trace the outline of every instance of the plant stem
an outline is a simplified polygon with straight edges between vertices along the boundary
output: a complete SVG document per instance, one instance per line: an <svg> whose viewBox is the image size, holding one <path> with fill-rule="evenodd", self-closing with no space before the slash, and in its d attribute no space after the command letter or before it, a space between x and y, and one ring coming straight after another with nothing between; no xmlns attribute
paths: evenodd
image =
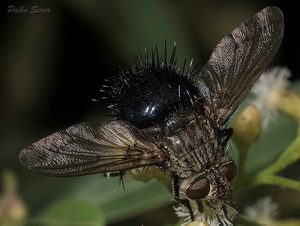
<svg viewBox="0 0 300 226"><path fill-rule="evenodd" d="M298 130L298 134L296 138L290 145L274 163L262 171L261 173L270 174L274 174L282 170L296 161L300 159L300 139L299 126Z"/></svg>
<svg viewBox="0 0 300 226"><path fill-rule="evenodd" d="M238 187L242 184L244 179L245 179L245 170L247 157L247 153L248 147L244 147L239 150L239 154L238 167L238 174L235 184L236 187ZM244 150L241 150L242 149Z"/></svg>
<svg viewBox="0 0 300 226"><path fill-rule="evenodd" d="M261 171L251 178L248 178L247 181L243 180L244 170L247 151L240 151L240 161L239 165L240 169L239 175L237 179L236 186L238 191L240 191L260 184L264 184L277 185L289 188L300 191L300 182L290 179L275 175L278 172L284 169L296 161L300 159L300 128L299 126L297 137L273 164Z"/></svg>
<svg viewBox="0 0 300 226"><path fill-rule="evenodd" d="M300 182L290 179L279 176L274 175L270 175L261 173L257 174L253 179L251 185L266 184L283 186L287 188L288 188L300 191Z"/></svg>

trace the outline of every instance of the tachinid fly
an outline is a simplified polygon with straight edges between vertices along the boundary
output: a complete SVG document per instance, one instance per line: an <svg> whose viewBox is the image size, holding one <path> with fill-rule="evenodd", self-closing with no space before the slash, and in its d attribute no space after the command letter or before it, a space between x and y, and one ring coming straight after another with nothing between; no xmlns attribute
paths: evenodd
<svg viewBox="0 0 300 226"><path fill-rule="evenodd" d="M189 67L180 68L176 66L175 51L168 58L166 53L160 58L156 47L151 54L137 57L135 65L111 79L111 84L104 88L104 94L112 100L110 107L116 115L116 119L103 124L86 122L75 125L46 137L26 148L20 153L20 159L24 166L35 172L51 176L75 176L99 173L117 172L154 165L166 171L172 175L172 191L174 199L179 202L178 214L183 217L188 217L188 221L199 220L207 221L210 225L231 225L236 212L230 199L231 191L231 183L237 172L237 168L234 162L227 156L227 144L232 134L232 129L222 128L247 94L260 75L266 68L278 50L283 36L284 25L282 11L276 7L267 7L247 20L229 34L225 36L215 48L209 60L198 74Z"/></svg>

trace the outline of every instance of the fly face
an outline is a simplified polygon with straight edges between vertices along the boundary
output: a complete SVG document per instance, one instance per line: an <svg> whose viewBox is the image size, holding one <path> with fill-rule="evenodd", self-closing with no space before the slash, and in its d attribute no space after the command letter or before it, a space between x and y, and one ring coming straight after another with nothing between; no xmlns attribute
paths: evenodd
<svg viewBox="0 0 300 226"><path fill-rule="evenodd" d="M104 124L94 123L81 123L55 133L31 145L23 150L20 155L21 162L28 168L36 172L50 176L76 176L100 173L124 171L136 168L155 165L166 171L172 175L172 187L174 199L180 203L177 211L179 216L188 216L189 220L203 220L212 225L224 224L229 226L236 213L230 200L231 188L230 183L237 172L236 164L228 157L226 147L233 130L222 128L229 118L249 92L255 82L268 65L278 50L283 36L283 17L280 9L273 7L267 7L243 23L229 34L225 36L215 48L209 60L198 74L192 70L190 66L182 69L176 66L175 47L169 60L166 49L163 57L159 59L157 49L153 50L151 55L137 57L136 64L130 69L122 71L120 75L112 78L110 86L104 87L102 91L112 100L110 107L118 118Z"/></svg>
<svg viewBox="0 0 300 226"><path fill-rule="evenodd" d="M237 167L235 163L228 158L224 164L212 166L211 168L201 173L179 181L179 194L178 201L182 203L183 206L177 208L177 214L186 217L190 220L196 219L205 221L212 225L218 224L219 221L226 225L225 221L232 221L236 214L233 204L230 200L231 192L231 184L237 172Z"/></svg>
<svg viewBox="0 0 300 226"><path fill-rule="evenodd" d="M185 199L203 201L209 201L216 202L216 200L225 200L229 198L231 194L231 186L230 184L234 179L237 173L237 167L235 163L228 157L224 156L220 164L213 165L200 173L192 175L186 178L180 178L178 183L179 187L179 199ZM199 212L203 212L203 210L200 206L201 211Z"/></svg>

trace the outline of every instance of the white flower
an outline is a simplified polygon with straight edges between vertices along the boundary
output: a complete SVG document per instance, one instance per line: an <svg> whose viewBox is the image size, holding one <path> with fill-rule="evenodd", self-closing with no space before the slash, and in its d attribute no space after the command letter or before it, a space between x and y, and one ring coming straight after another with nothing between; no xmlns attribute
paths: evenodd
<svg viewBox="0 0 300 226"><path fill-rule="evenodd" d="M237 213L235 209L230 205L226 203L224 207L220 202L212 203L208 201L202 201L203 209L201 213L197 208L193 208L195 204L196 200L195 202L194 200L190 202L191 206L194 210L194 215L195 221L192 221L199 223L199 226L201 225L205 225L206 222L209 226L217 226L221 225L226 226L233 226L232 221ZM178 207L174 207L175 211L179 218L180 217L186 217L185 221L186 221L183 225L189 226L191 221L190 213L187 207L180 203Z"/></svg>
<svg viewBox="0 0 300 226"><path fill-rule="evenodd" d="M263 73L255 84L251 91L256 97L254 103L261 112L263 120L263 127L265 128L270 120L277 114L276 109L280 100L281 95L285 91L289 84L288 78L290 77L291 73L287 68L283 67L275 67L268 70Z"/></svg>
<svg viewBox="0 0 300 226"><path fill-rule="evenodd" d="M275 224L276 223L274 223L279 214L279 206L276 202L275 204L270 197L264 197L251 206L247 207L245 210L245 215L255 222L268 226L271 226Z"/></svg>

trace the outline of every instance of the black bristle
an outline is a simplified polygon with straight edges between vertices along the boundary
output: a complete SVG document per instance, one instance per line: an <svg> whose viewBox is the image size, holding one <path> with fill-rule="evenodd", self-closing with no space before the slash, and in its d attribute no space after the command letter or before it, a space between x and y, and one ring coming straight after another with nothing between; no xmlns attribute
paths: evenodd
<svg viewBox="0 0 300 226"><path fill-rule="evenodd" d="M151 51L151 57L145 49L144 56L141 52L133 54L134 62L133 66L124 68L117 76L113 76L106 84L102 86L100 91L102 98L108 101L110 107L115 115L120 115L120 119L126 120L141 128L156 123L156 120L163 120L167 115L180 109L192 104L191 98L195 97L198 91L191 80L189 72L191 64L187 67L187 59L185 58L182 69L176 65L176 43L174 43L170 58L168 58L168 50L166 42L163 53L160 57L158 46L155 44ZM186 92L187 88L192 95Z"/></svg>

